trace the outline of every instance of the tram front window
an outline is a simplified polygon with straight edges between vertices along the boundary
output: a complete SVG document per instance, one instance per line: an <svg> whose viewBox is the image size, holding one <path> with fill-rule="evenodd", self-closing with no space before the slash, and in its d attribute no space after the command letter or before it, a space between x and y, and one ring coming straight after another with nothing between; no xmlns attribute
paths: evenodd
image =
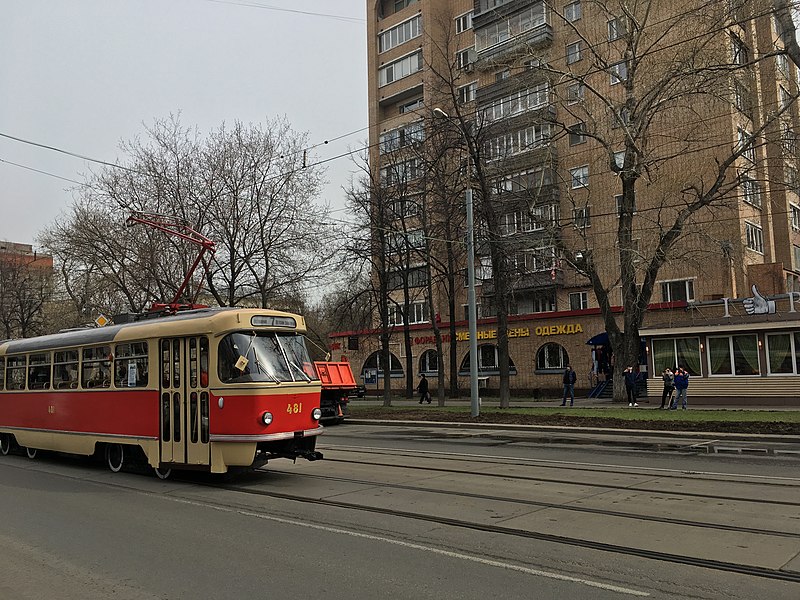
<svg viewBox="0 0 800 600"><path fill-rule="evenodd" d="M311 381L318 378L314 370L302 336L291 334L281 334L262 332L240 332L226 335L221 341L219 347L219 361L218 368L221 381L227 383L256 382L275 382Z"/></svg>

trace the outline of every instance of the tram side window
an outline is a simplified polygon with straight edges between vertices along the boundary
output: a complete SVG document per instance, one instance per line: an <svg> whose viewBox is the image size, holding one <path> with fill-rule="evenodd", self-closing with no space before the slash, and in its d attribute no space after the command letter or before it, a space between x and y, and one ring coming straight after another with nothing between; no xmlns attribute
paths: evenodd
<svg viewBox="0 0 800 600"><path fill-rule="evenodd" d="M0 358L0 390L1 392L4 388L5 376L5 359L1 357Z"/></svg>
<svg viewBox="0 0 800 600"><path fill-rule="evenodd" d="M53 380L55 389L75 389L78 385L78 377L79 367L77 350L66 350L54 353L54 359Z"/></svg>
<svg viewBox="0 0 800 600"><path fill-rule="evenodd" d="M148 349L147 342L136 342L132 343L120 344L115 347L115 386L118 388L135 387L145 387L148 383Z"/></svg>
<svg viewBox="0 0 800 600"><path fill-rule="evenodd" d="M26 370L26 356L13 356L7 358L6 371L6 390L25 390Z"/></svg>
<svg viewBox="0 0 800 600"><path fill-rule="evenodd" d="M50 353L31 354L29 358L28 375L28 390L36 390L49 389L51 376L51 362Z"/></svg>
<svg viewBox="0 0 800 600"><path fill-rule="evenodd" d="M111 388L111 346L101 346L100 347L88 348L83 350L83 354L81 384L83 388Z"/></svg>

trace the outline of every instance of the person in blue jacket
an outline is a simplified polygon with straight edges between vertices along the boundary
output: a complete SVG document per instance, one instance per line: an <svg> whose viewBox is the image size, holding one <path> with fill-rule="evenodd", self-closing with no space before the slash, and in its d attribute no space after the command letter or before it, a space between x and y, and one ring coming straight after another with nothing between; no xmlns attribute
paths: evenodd
<svg viewBox="0 0 800 600"><path fill-rule="evenodd" d="M687 399L689 380L689 373L682 368L678 368L675 373L674 382L676 394L670 406L670 410L676 410L679 402L682 401L682 408L684 411L687 407Z"/></svg>
<svg viewBox="0 0 800 600"><path fill-rule="evenodd" d="M567 365L567 366L562 379L563 383L563 397L561 407L566 405L567 396L569 395L570 399L570 406L574 406L574 386L577 380L576 372L572 369L571 365Z"/></svg>

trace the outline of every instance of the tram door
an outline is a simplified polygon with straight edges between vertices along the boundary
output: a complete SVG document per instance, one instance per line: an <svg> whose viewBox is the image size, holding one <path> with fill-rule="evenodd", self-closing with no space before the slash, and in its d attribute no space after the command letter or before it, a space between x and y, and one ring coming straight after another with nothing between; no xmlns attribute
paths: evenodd
<svg viewBox="0 0 800 600"><path fill-rule="evenodd" d="M161 461L167 463L178 463L202 465L209 464L210 456L208 419L209 411L208 372L208 340L205 336L161 339L161 408L160 413Z"/></svg>

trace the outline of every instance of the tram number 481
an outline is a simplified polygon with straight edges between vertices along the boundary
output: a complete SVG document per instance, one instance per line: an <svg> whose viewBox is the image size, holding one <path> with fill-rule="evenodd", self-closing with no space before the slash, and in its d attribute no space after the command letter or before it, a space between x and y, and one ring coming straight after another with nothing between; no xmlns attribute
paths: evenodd
<svg viewBox="0 0 800 600"><path fill-rule="evenodd" d="M293 404L289 404L288 403L286 412L289 414L297 414L302 412L302 403L295 403Z"/></svg>

